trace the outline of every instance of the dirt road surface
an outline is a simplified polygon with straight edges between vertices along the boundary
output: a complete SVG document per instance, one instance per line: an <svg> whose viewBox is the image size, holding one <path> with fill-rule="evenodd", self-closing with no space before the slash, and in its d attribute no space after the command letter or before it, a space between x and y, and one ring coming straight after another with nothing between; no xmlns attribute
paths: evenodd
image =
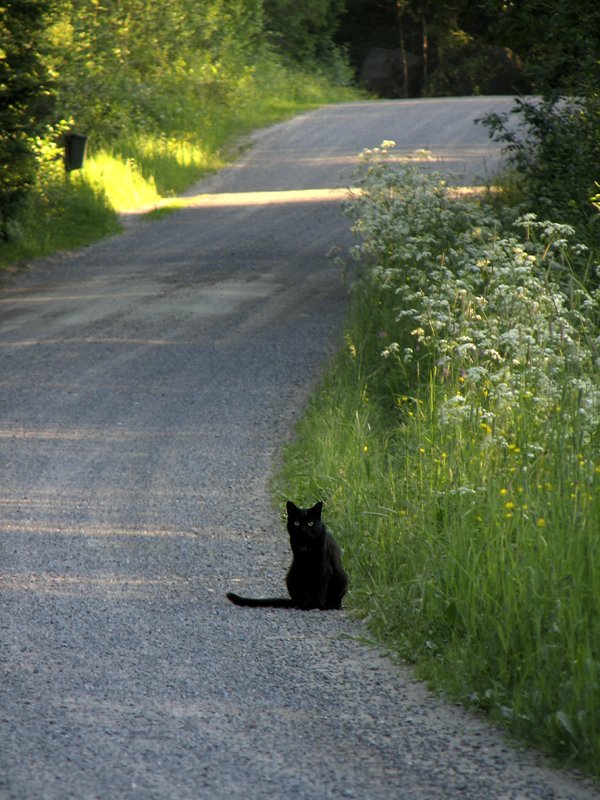
<svg viewBox="0 0 600 800"><path fill-rule="evenodd" d="M465 184L482 179L494 168L497 153L473 118L488 110L510 107L509 97L354 104L324 108L258 134L239 162L187 193L187 207L157 222L133 224L124 234L75 253L37 263L0 292L0 661L0 799L5 800L194 800L359 798L363 800L588 800L597 796L586 783L552 770L534 755L517 752L488 724L430 695L406 670L358 642L362 629L344 613L241 609L225 601L227 589L256 593L281 591L289 556L283 524L268 502L266 484L274 459L340 335L347 291L326 252L352 241L336 195L323 191L348 184L357 152L392 138L406 151L428 146Z"/></svg>

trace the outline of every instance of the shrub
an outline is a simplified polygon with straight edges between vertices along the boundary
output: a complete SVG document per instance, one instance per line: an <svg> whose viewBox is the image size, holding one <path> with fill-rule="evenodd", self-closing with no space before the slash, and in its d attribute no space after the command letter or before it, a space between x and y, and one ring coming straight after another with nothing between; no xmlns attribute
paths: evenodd
<svg viewBox="0 0 600 800"><path fill-rule="evenodd" d="M520 187L524 207L547 218L558 219L574 225L588 244L597 243L600 217L593 200L598 191L600 179L600 100L597 94L591 93L581 100L552 98L537 102L532 100L518 99L510 114L491 114L482 119L494 140L503 143L510 162L520 176ZM515 127L510 120L516 117L520 120Z"/></svg>

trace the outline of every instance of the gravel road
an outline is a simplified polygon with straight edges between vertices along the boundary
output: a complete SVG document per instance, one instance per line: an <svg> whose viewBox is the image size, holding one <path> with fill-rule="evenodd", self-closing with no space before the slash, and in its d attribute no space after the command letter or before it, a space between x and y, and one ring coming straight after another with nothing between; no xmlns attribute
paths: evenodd
<svg viewBox="0 0 600 800"><path fill-rule="evenodd" d="M360 798L364 800L590 800L599 796L585 781L551 770L538 756L513 750L505 738L483 721L430 695L409 672L358 641L363 630L344 613L236 608L224 599L227 589L255 593L283 591L289 556L283 524L270 505L265 487L274 461L341 331L346 289L326 255L332 246L346 247L352 240L337 197L321 190L347 185L357 152L392 137L405 150L428 146L465 184L490 174L498 154L473 118L488 110L511 107L509 97L351 104L327 107L259 133L237 163L187 193L186 208L159 221L133 224L125 233L78 252L39 262L7 284L0 296L0 442L2 530L0 534L0 799L5 800L195 800Z"/></svg>

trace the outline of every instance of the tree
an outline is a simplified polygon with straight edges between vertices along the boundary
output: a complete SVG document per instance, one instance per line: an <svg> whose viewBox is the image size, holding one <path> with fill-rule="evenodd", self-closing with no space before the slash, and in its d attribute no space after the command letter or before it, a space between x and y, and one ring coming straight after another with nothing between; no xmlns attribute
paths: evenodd
<svg viewBox="0 0 600 800"><path fill-rule="evenodd" d="M595 0L529 0L525 3L500 0L480 0L481 8L493 22L492 29L494 38L520 54L537 91L546 93L559 92L567 94L578 94L584 86L597 88L600 81L600 4Z"/></svg>
<svg viewBox="0 0 600 800"><path fill-rule="evenodd" d="M338 28L341 16L345 8L345 0L305 0L301 3L296 0L264 0L265 23L267 31L271 33L274 43L279 50L296 61L305 63L326 61L334 49L333 38Z"/></svg>
<svg viewBox="0 0 600 800"><path fill-rule="evenodd" d="M77 125L93 137L94 144L112 144L132 129L177 133L180 128L177 117L165 118L165 97L180 96L182 117L201 105L206 96L226 103L231 89L248 71L261 44L263 29L262 0L118 0L60 0L60 8L48 33L53 49L53 67L57 74L61 115L75 120Z"/></svg>
<svg viewBox="0 0 600 800"><path fill-rule="evenodd" d="M40 132L51 111L52 103L52 92L50 78L43 59L42 50L43 33L50 8L50 0L8 0L0 5L0 238L8 238L10 230L10 224L35 180L36 163L33 151L33 137Z"/></svg>

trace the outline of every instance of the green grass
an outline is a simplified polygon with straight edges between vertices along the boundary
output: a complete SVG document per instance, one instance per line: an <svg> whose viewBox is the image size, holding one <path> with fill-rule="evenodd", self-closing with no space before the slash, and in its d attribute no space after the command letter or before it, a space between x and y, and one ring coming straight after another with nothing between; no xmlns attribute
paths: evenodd
<svg viewBox="0 0 600 800"><path fill-rule="evenodd" d="M0 243L0 266L19 265L29 260L63 250L86 245L95 240L116 233L121 230L114 210L101 186L94 186L74 172L69 179L45 181L28 199L20 218L13 222L11 240Z"/></svg>
<svg viewBox="0 0 600 800"><path fill-rule="evenodd" d="M409 169L395 173L384 163L368 163L361 182L366 195L355 204L353 215L362 239L358 252L363 274L353 288L345 351L339 354L299 426L293 444L287 448L275 493L309 504L323 497L331 527L340 540L351 577L350 608L366 619L374 634L416 665L420 675L454 698L486 710L517 736L597 775L600 758L600 456L598 430L600 391L595 363L599 300L571 281L569 260L585 257L557 237L565 228L528 219L515 235L477 204L448 199L443 184Z"/></svg>
<svg viewBox="0 0 600 800"><path fill-rule="evenodd" d="M174 197L209 173L221 168L237 155L243 136L257 128L266 126L327 103L356 99L363 96L353 89L337 86L325 77L287 68L272 58L257 64L252 80L246 78L213 98L199 97L196 84L178 86L176 91L155 91L163 100L164 129L142 124L108 143L98 143L91 137L85 167L66 176L59 166L61 152L55 141L48 141L41 156L38 184L19 218L12 223L10 241L0 242L0 267L9 265L71 247L85 245L119 230L118 212L150 208L165 198Z"/></svg>
<svg viewBox="0 0 600 800"><path fill-rule="evenodd" d="M102 188L114 209L121 212L150 205L166 197L174 196L207 174L224 166L225 160L219 149L202 142L193 142L164 137L158 138L145 134L134 136L120 144L93 154L86 164L84 170L85 177L93 185Z"/></svg>

